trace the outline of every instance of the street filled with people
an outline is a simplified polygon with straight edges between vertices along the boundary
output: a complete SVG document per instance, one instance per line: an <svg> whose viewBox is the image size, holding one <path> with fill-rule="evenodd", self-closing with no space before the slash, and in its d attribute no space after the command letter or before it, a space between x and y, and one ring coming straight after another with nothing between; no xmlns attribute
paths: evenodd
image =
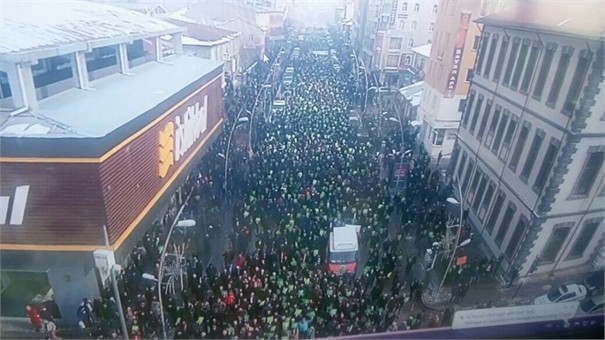
<svg viewBox="0 0 605 340"><path fill-rule="evenodd" d="M369 138L360 138L359 127L350 123L350 111L358 109L368 93L365 88L377 84L357 75L358 65L349 47L338 33L319 30L305 35L305 39L274 47L268 51L269 63L260 62L245 75L244 81L236 87L229 81L225 91L225 114L229 122L174 198L163 220L157 222L130 254L128 263L117 280L129 338L263 338L311 338L403 330L444 325L451 321L451 309L444 312L427 310L422 305L422 294L427 287L423 273L429 269L431 258L425 259L425 250L443 239L449 215L445 202L450 186L431 165L430 158L416 147L416 131L405 129L378 130L371 117L373 98L361 119L370 129ZM83 299L77 313L82 337L122 338L117 303L108 287L101 297ZM329 271L330 235L334 227L345 222L360 226L358 255L354 258L355 270L350 271L343 265ZM239 148L230 144L231 132L242 111L248 116L252 145ZM280 63L295 69L293 82L287 89L263 86L274 75L277 56ZM494 262L485 260L471 270L470 281L460 282L451 301L462 300L469 285L494 269ZM197 221L193 232L178 232L164 250L166 237L176 217ZM394 189L392 178L381 174L405 157L407 165L404 181ZM288 103L284 108L271 109L271 98L284 97ZM171 254L165 260L163 278L160 272L161 253ZM454 282L465 276L461 269L452 273ZM300 49L295 59L291 57L292 47ZM273 96L258 94L268 87ZM179 207L184 204L183 213L178 217ZM311 53L332 50L336 53ZM158 292L157 277L162 281Z"/></svg>

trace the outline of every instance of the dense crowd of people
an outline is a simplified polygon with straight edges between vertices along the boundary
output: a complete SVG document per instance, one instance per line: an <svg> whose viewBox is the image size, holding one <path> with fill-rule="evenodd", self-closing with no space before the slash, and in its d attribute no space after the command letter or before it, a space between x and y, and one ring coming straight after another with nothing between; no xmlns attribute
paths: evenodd
<svg viewBox="0 0 605 340"><path fill-rule="evenodd" d="M414 304L419 304L425 284L411 275L418 258L424 256L425 245L441 239L449 216L444 203L449 192L438 171L431 173L428 155L416 150L414 134L395 129L384 135L371 130L369 139L358 139L357 128L349 123L349 112L360 102L359 79L353 75L358 66L349 60L351 51L336 35L328 36L323 32L306 36L307 40L299 43L300 57L284 61L294 68L296 76L289 89L274 90L278 96L287 90L287 107L272 112L271 119L265 120L261 111L270 109L258 104L258 95L272 67L262 62L247 74L244 82L236 88L228 81L225 98L226 114L229 120L222 135L208 150L196 172L191 174L173 201L163 220L158 222L131 253L129 264L119 276L119 287L130 338L162 338L161 308L157 294L162 294L166 328L173 338L309 338L434 327L450 322L451 310L444 315L414 311ZM169 245L168 252L176 252L179 242L185 245L186 264L183 282L177 284L176 294L165 291L158 293L155 282L141 278L144 272L159 278L159 259L169 227L188 196L184 217L196 220L196 231ZM341 276L327 271L327 250L332 223L353 219L361 226L362 264L356 274ZM98 338L120 338L120 326L116 303L108 289L101 297L91 301L84 299L78 311L82 335ZM224 159L230 130L242 109L258 115L254 125L253 156L235 149L225 188ZM395 192L388 178L381 177L381 172L403 157L409 162L409 171L401 191ZM225 239L222 266L213 265L211 250L219 248ZM422 252L411 253L404 248L405 238L414 236ZM477 273L489 272L494 266L493 261L478 265ZM311 50L333 50L337 53L325 56L313 54ZM267 52L273 62L280 54L277 46ZM407 303L412 308L404 318L400 313ZM455 299L463 298L463 285L459 289ZM233 209L233 214L224 214L225 209Z"/></svg>

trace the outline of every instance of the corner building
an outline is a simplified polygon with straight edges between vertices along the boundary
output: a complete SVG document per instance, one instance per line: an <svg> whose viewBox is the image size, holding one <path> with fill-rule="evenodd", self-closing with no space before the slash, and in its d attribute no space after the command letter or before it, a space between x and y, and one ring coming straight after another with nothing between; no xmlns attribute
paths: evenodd
<svg viewBox="0 0 605 340"><path fill-rule="evenodd" d="M83 297L97 297L99 292L98 272L94 264L93 251L106 248L103 226L107 227L110 247L118 264L123 263L129 252L154 222L162 217L170 201L223 127L223 63L182 55L181 40L182 29L146 15L105 5L79 1L63 3L59 6L35 2L16 2L3 5L2 31L15 39L0 41L1 76L8 78L9 92L3 91L3 105L12 106L12 112L2 116L0 128L0 216L2 299L13 302L17 315L3 303L3 315L16 316L22 314L24 305L36 296L54 300L63 319L73 323L77 306ZM32 39L37 31L42 39ZM38 20L37 15L44 15L44 20Z"/></svg>
<svg viewBox="0 0 605 340"><path fill-rule="evenodd" d="M461 181L464 204L469 208L470 221L492 255L505 257L501 269L506 278L517 265L520 278L536 273L549 274L571 269L586 271L603 265L603 219L605 212L604 160L605 121L603 13L602 3L593 1L564 2L536 1L522 2L508 10L476 20L483 28L480 47L466 107L451 161L453 176Z"/></svg>

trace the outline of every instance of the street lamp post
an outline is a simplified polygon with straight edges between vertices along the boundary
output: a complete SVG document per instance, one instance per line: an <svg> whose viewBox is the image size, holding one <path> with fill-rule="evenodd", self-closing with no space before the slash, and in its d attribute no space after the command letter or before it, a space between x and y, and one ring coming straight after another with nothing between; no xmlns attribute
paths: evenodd
<svg viewBox="0 0 605 340"><path fill-rule="evenodd" d="M439 286L436 293L440 293L443 286L448 273L451 266L455 257L456 251L459 247L464 245L458 245L460 238L463 226L463 206L462 199L463 201L463 196L461 188L459 181L456 181L458 187L458 191L460 195L460 202L454 198L448 198L447 201L452 204L458 204L460 208L459 222L458 229L455 241L453 250L451 255Z"/></svg>
<svg viewBox="0 0 605 340"><path fill-rule="evenodd" d="M113 293L114 293L114 298L116 302L119 315L120 324L121 330L123 334L122 335L124 339L128 339L129 337L122 305L121 298L119 292L117 283L117 279L115 275L115 264L109 270ZM108 235L107 229L106 225L103 225L103 228L105 244L107 250L111 250Z"/></svg>

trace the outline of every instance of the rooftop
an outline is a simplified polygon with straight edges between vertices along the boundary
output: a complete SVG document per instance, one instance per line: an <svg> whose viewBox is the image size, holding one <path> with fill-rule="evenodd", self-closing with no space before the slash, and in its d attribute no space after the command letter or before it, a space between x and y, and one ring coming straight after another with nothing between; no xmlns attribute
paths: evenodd
<svg viewBox="0 0 605 340"><path fill-rule="evenodd" d="M7 119L0 127L0 137L28 137L41 138L90 137L94 138L103 137L146 112L151 110L183 89L218 68L222 68L222 62L182 55L166 57L164 63L150 62L132 69L134 75L114 74L91 82L90 85L95 91L82 90L74 88L39 101L39 109L35 112L26 112Z"/></svg>
<svg viewBox="0 0 605 340"><path fill-rule="evenodd" d="M221 42L230 40L230 39L238 36L242 34L241 33L228 30L208 25L198 24L180 20L172 18L169 18L168 21L178 26L182 27L186 29L185 36L192 38L197 41L204 42ZM183 38L183 44L187 45L187 42Z"/></svg>
<svg viewBox="0 0 605 340"><path fill-rule="evenodd" d="M582 0L566 1L536 0L521 2L508 9L477 19L476 22L499 26L503 26L523 28L529 30L534 30L601 39L605 38L605 3L601 0Z"/></svg>
<svg viewBox="0 0 605 340"><path fill-rule="evenodd" d="M412 51L424 57L429 58L430 56L430 55L432 44L425 44L427 45L423 45L412 48Z"/></svg>
<svg viewBox="0 0 605 340"><path fill-rule="evenodd" d="M0 60L8 55L23 54L44 50L56 49L63 46L81 43L88 43L93 48L97 41L101 46L112 38L139 39L182 31L182 29L174 25L138 12L108 5L84 1L67 0L57 1L3 0L0 3ZM69 53L74 51L63 51L59 54Z"/></svg>
<svg viewBox="0 0 605 340"><path fill-rule="evenodd" d="M405 98L405 100L409 101L412 106L416 106L420 104L424 86L424 81L421 81L399 89L399 93Z"/></svg>

